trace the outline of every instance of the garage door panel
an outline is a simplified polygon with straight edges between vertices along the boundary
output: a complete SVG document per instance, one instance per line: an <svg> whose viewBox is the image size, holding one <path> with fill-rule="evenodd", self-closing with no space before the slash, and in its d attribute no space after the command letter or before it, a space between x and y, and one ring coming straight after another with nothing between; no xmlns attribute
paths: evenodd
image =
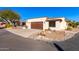
<svg viewBox="0 0 79 59"><path fill-rule="evenodd" d="M31 28L34 29L43 29L43 22L32 22L31 24Z"/></svg>

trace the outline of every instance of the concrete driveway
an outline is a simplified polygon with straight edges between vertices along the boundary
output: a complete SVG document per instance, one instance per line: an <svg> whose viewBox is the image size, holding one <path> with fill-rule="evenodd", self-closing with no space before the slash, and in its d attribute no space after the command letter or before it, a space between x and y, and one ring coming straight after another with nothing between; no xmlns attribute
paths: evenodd
<svg viewBox="0 0 79 59"><path fill-rule="evenodd" d="M57 49L53 46L51 47L48 43L41 41L37 41L26 38L22 37L12 33L9 31L2 29L0 29L0 51L57 51ZM28 33L26 34L32 34L28 32L30 31L29 30L27 31ZM16 31L16 30L15 29L15 31ZM19 30L18 31L19 33ZM21 30L20 29L20 31L21 31Z"/></svg>

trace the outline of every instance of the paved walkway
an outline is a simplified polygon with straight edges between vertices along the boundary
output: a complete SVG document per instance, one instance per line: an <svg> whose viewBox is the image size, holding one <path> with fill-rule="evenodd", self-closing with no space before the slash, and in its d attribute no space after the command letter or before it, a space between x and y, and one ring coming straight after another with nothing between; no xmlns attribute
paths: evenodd
<svg viewBox="0 0 79 59"><path fill-rule="evenodd" d="M0 29L0 51L57 51L57 49L53 46L51 47L48 43L40 41L37 41L25 38L12 33L3 29ZM29 34L29 33L28 32L28 34Z"/></svg>

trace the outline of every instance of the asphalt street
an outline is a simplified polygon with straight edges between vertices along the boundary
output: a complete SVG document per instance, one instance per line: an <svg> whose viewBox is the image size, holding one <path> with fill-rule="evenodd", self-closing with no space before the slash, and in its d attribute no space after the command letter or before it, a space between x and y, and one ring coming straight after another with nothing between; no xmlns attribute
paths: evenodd
<svg viewBox="0 0 79 59"><path fill-rule="evenodd" d="M79 51L79 33L75 34L72 38L70 38L64 41L58 42L54 42L54 44L62 49L62 50L67 51ZM49 43L52 45L53 45L53 42Z"/></svg>
<svg viewBox="0 0 79 59"><path fill-rule="evenodd" d="M52 47L51 45L47 43L42 41L38 41L26 38L16 35L4 29L0 29L0 51L57 51L56 47L53 45Z"/></svg>

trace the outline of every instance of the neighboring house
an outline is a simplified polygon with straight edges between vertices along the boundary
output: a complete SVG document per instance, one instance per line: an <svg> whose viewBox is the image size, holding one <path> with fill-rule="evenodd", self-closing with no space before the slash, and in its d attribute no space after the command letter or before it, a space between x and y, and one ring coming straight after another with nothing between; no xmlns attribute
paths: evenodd
<svg viewBox="0 0 79 59"><path fill-rule="evenodd" d="M27 23L23 21L23 23L21 20L20 24L21 26L25 26L26 24Z"/></svg>
<svg viewBox="0 0 79 59"><path fill-rule="evenodd" d="M0 22L0 28L5 28L6 24L5 22Z"/></svg>
<svg viewBox="0 0 79 59"><path fill-rule="evenodd" d="M29 19L26 21L26 25L28 29L41 29L46 30L44 29L57 30L63 30L67 28L67 24L65 20L65 18L52 18L42 17L44 18L39 18Z"/></svg>

